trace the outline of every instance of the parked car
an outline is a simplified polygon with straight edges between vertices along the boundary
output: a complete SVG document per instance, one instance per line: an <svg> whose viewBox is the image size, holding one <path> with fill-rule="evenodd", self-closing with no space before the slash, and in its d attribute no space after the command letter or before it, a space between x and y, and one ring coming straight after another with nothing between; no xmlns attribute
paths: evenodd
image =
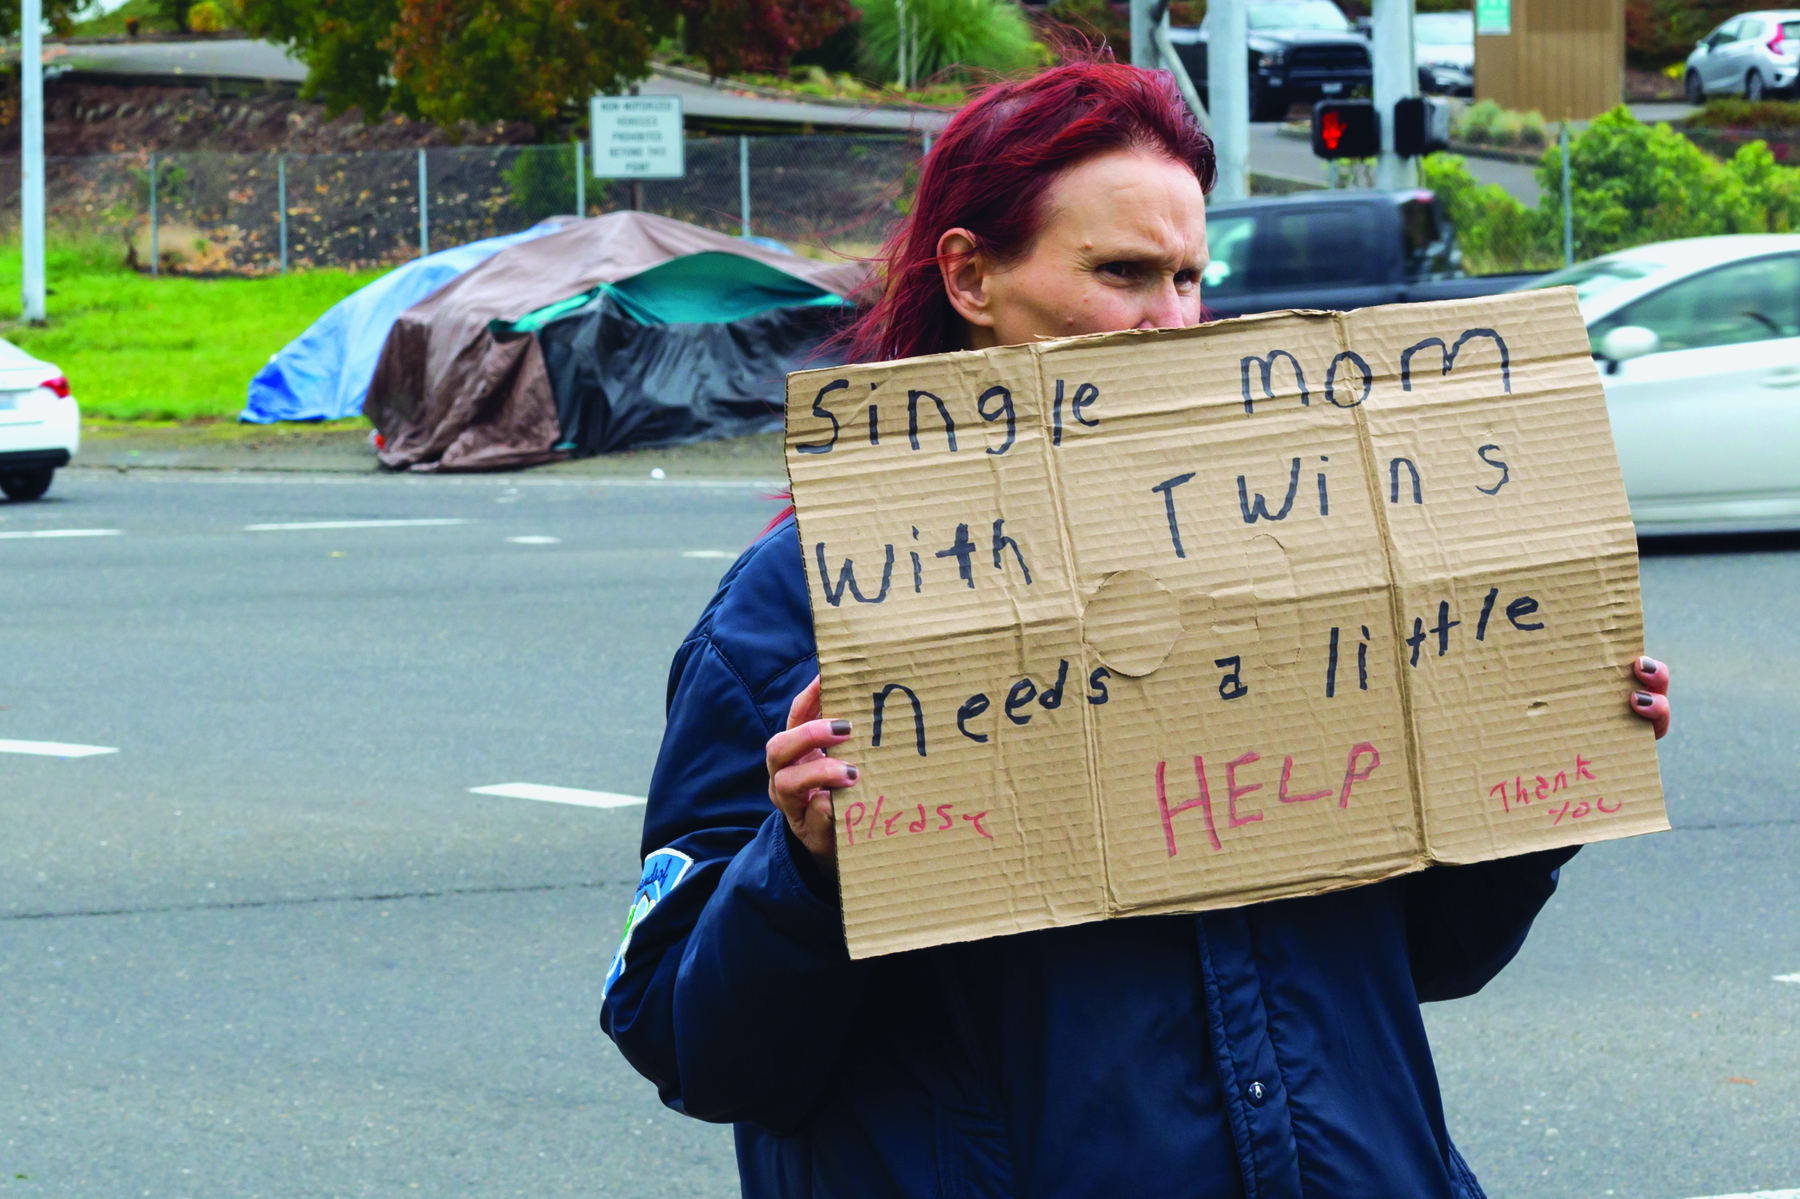
<svg viewBox="0 0 1800 1199"><path fill-rule="evenodd" d="M1454 232L1441 203L1428 191L1326 190L1209 206L1207 218L1210 259L1202 278L1202 300L1219 317L1293 308L1350 309L1396 302L1461 298L1509 291L1537 275L1471 276L1464 274Z"/></svg>
<svg viewBox="0 0 1800 1199"><path fill-rule="evenodd" d="M1474 24L1472 11L1418 14L1414 18L1414 57L1421 93L1472 97L1474 84Z"/></svg>
<svg viewBox="0 0 1800 1199"><path fill-rule="evenodd" d="M1252 122L1282 120L1293 103L1343 96L1372 84L1370 45L1331 0L1247 0L1245 6L1249 35L1249 104ZM1202 99L1207 101L1209 17L1197 28L1171 28L1169 38Z"/></svg>
<svg viewBox="0 0 1800 1199"><path fill-rule="evenodd" d="M1755 101L1771 96L1793 94L1800 79L1800 9L1755 11L1728 19L1698 44L1686 62L1684 84L1688 102L1701 105L1709 95L1740 95Z"/></svg>
<svg viewBox="0 0 1800 1199"><path fill-rule="evenodd" d="M1634 519L1641 534L1800 529L1800 235L1736 235L1663 242L1610 254L1540 278L1527 286L1575 286L1604 385L1613 434Z"/></svg>
<svg viewBox="0 0 1800 1199"><path fill-rule="evenodd" d="M13 344L0 339L0 492L14 502L36 500L47 492L56 469L67 464L79 447L79 408L59 367L35 358Z"/></svg>

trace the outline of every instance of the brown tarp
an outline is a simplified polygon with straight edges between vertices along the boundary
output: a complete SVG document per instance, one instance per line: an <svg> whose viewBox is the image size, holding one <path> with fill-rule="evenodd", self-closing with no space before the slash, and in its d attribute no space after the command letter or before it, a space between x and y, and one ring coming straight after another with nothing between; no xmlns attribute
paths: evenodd
<svg viewBox="0 0 1800 1199"><path fill-rule="evenodd" d="M625 212L571 222L560 232L506 249L402 313L388 334L363 409L383 437L379 461L392 469L477 471L524 467L562 458L557 410L537 336L519 335L498 339L488 330L490 321L510 322L603 284L620 282L670 260L698 253L729 253L751 258L836 295L847 295L859 288L869 273L862 263L826 263L768 249L741 239L657 215Z"/></svg>

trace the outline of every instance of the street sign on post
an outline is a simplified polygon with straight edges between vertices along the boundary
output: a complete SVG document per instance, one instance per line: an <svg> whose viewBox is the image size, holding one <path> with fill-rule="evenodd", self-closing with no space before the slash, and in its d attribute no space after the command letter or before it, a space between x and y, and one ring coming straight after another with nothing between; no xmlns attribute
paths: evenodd
<svg viewBox="0 0 1800 1199"><path fill-rule="evenodd" d="M1511 34L1511 0L1475 0L1475 29L1477 34L1506 36Z"/></svg>
<svg viewBox="0 0 1800 1199"><path fill-rule="evenodd" d="M1312 119L1312 148L1316 156L1327 159L1364 159L1374 157L1380 152L1380 125L1374 105L1366 100L1320 101L1315 104Z"/></svg>
<svg viewBox="0 0 1800 1199"><path fill-rule="evenodd" d="M593 144L593 176L601 178L664 179L684 176L683 111L681 97L670 95L637 95L633 96L596 96L591 99L590 116Z"/></svg>

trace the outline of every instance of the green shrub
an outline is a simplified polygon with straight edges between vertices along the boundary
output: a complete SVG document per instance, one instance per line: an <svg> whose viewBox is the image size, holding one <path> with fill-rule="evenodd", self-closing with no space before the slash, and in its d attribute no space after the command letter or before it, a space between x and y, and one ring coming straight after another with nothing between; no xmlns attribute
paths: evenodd
<svg viewBox="0 0 1800 1199"><path fill-rule="evenodd" d="M215 33L223 31L226 27L226 19L223 9L213 0L201 0L188 9L186 15L188 28L196 32Z"/></svg>
<svg viewBox="0 0 1800 1199"><path fill-rule="evenodd" d="M1016 72L1044 64L1050 59L1047 49L1033 38L1030 26L1015 0L905 0L905 14L909 28L908 75L917 82L945 72ZM863 13L861 51L863 62L874 78L893 80L898 78L899 19L897 0L867 0L861 6Z"/></svg>
<svg viewBox="0 0 1800 1199"><path fill-rule="evenodd" d="M1554 238L1542 212L1528 208L1497 184L1480 184L1468 170L1464 157L1436 153L1422 160L1421 182L1440 197L1457 232L1465 270L1476 275L1550 269L1561 265L1560 235Z"/></svg>
<svg viewBox="0 0 1800 1199"><path fill-rule="evenodd" d="M1579 261L1641 244L1687 237L1800 229L1800 169L1780 166L1764 141L1749 142L1725 162L1711 156L1665 124L1647 126L1621 107L1598 118L1569 144L1575 254ZM1561 264L1564 221L1561 189L1562 151L1554 146L1543 155L1536 173L1542 194L1537 208L1528 208L1496 185L1480 185L1456 155L1433 155L1424 160L1421 180L1441 197L1457 230L1467 269L1476 274L1547 268Z"/></svg>
<svg viewBox="0 0 1800 1199"><path fill-rule="evenodd" d="M1685 125L1712 128L1767 129L1800 128L1800 102L1768 100L1753 102L1740 98L1728 97L1709 100L1701 110L1685 120Z"/></svg>
<svg viewBox="0 0 1800 1199"><path fill-rule="evenodd" d="M510 188L512 206L526 219L534 221L576 212L575 152L572 146L530 146L521 150L511 167L500 173ZM603 201L608 181L590 176L586 182L583 199L588 208Z"/></svg>
<svg viewBox="0 0 1800 1199"><path fill-rule="evenodd" d="M1483 100L1472 105L1461 114L1452 127L1452 139L1472 145L1488 145L1511 148L1540 149L1547 145L1549 140L1542 115L1536 111L1524 112L1504 109L1493 100Z"/></svg>

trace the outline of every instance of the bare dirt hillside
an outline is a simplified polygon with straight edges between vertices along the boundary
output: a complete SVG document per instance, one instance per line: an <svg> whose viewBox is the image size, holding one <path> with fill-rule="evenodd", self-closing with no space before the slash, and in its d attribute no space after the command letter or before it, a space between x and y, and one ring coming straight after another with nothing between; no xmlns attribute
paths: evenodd
<svg viewBox="0 0 1800 1199"><path fill-rule="evenodd" d="M45 151L50 156L76 156L153 150L159 152L196 151L323 153L462 145L515 145L534 141L531 125L521 122L466 125L454 136L432 124L391 117L369 125L355 108L332 119L321 104L278 95L213 97L204 87L130 86L52 78L45 83ZM14 76L8 94L0 94L0 145L7 149L0 157L16 157L18 140L17 80Z"/></svg>

